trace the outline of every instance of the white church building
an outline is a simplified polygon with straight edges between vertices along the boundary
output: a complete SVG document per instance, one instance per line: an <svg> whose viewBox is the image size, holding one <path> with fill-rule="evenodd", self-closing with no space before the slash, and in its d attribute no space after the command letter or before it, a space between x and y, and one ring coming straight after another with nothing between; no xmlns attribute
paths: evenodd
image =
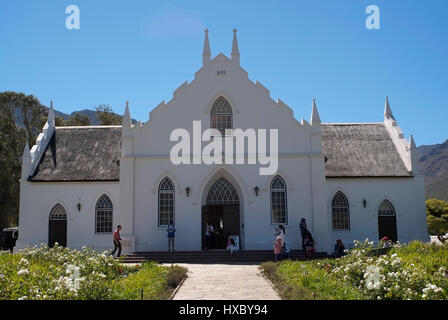
<svg viewBox="0 0 448 320"><path fill-rule="evenodd" d="M206 29L202 58L203 63L191 82L186 81L175 90L170 101L163 101L151 111L148 122L132 124L128 104L120 126L55 127L54 111L51 105L47 122L33 147L24 149L20 193L19 238L16 249L43 243L51 245L56 243L75 248L90 246L98 250L111 249L112 233L117 225L122 225L123 253L167 250L167 226L172 219L176 227L175 251L200 251L205 247L205 223L213 224L221 236L216 245L223 248L223 239L228 233L237 236L242 250L273 250L274 230L280 224L286 227L286 241L291 249L301 249L299 222L303 217L316 242L316 250L331 253L335 240L340 239L348 246L355 240L371 239L377 241L384 236L404 243L415 239L428 241L425 207L424 177L418 169L417 152L412 136L406 140L393 115L387 97L383 122L361 123L322 123L314 100L312 104L310 121L296 119L291 108L279 99L273 100L268 89L259 82L250 80L246 71L240 65L240 56L235 29L230 58L221 53L212 58ZM237 131L243 144L228 144Z"/></svg>

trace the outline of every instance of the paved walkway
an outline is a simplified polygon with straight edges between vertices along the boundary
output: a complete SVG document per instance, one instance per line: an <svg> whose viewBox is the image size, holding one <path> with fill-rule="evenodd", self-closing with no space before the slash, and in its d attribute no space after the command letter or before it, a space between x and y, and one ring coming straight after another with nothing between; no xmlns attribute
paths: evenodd
<svg viewBox="0 0 448 320"><path fill-rule="evenodd" d="M188 269L187 278L174 297L174 300L272 300L279 300L280 298L276 291L272 287L262 276L258 265L235 265L213 264L178 264Z"/></svg>

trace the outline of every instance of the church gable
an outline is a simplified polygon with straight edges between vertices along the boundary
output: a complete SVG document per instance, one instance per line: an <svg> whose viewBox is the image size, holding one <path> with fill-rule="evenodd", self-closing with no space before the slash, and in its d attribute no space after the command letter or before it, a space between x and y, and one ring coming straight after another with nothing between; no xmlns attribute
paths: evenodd
<svg viewBox="0 0 448 320"><path fill-rule="evenodd" d="M211 106L219 99L225 99L231 104L233 119L233 129L278 129L281 144L279 152L284 153L311 153L310 134L318 132L320 124L315 123L314 127L304 120L300 123L294 117L293 110L281 100L274 101L271 97L268 89L259 82L250 80L247 72L239 65L239 53L235 29L231 55L230 59L221 53L212 59L208 42L208 33L206 33L203 56L203 65L195 74L194 78L191 82L185 81L173 92L173 97L167 102L163 101L150 112L149 120L143 124L131 125L125 129L127 136L132 137L132 155L168 155L172 144L169 139L171 132L177 128L188 130L192 135L192 127L193 121L200 121L202 130L210 129L211 121ZM156 135L158 139L150 139Z"/></svg>

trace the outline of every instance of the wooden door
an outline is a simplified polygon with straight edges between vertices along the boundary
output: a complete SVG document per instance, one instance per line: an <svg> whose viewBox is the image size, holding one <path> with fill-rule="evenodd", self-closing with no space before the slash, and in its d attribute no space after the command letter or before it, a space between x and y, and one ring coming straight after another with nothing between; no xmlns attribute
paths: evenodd
<svg viewBox="0 0 448 320"><path fill-rule="evenodd" d="M67 220L50 220L49 223L49 247L53 247L56 242L61 246L66 246L67 244Z"/></svg>

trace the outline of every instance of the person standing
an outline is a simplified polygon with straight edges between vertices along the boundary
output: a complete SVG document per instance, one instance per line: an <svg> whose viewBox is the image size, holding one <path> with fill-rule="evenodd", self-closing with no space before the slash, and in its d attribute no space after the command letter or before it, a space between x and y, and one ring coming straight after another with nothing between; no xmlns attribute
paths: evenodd
<svg viewBox="0 0 448 320"><path fill-rule="evenodd" d="M282 246L282 259L287 259L289 256L289 249L286 244L285 238L286 230L284 226L282 225L280 225L278 226L279 232L278 236L281 238Z"/></svg>
<svg viewBox="0 0 448 320"><path fill-rule="evenodd" d="M230 255L233 255L233 251L234 253L236 249L235 246L235 242L230 233L227 233L227 236L226 249L230 251Z"/></svg>
<svg viewBox="0 0 448 320"><path fill-rule="evenodd" d="M120 257L122 249L121 240L122 240L120 236L121 225L118 225L116 230L113 233L113 240L114 248L111 254L113 256L117 250L118 248L117 258Z"/></svg>
<svg viewBox="0 0 448 320"><path fill-rule="evenodd" d="M171 221L170 219L170 223L168 227L167 228L168 246L168 251L173 251L174 253L174 245L175 233L176 231L175 226L172 219Z"/></svg>
<svg viewBox="0 0 448 320"><path fill-rule="evenodd" d="M334 247L334 254L335 258L339 258L343 256L345 254L344 249L345 251L345 248L341 240L342 239L337 239L336 243Z"/></svg>
<svg viewBox="0 0 448 320"><path fill-rule="evenodd" d="M305 252L306 251L305 242L306 236L308 231L307 228L306 222L304 218L302 218L300 224L299 224L301 236L302 238L302 248Z"/></svg>
<svg viewBox="0 0 448 320"><path fill-rule="evenodd" d="M311 257L313 255L315 251L314 247L315 243L313 238L310 232L308 231L306 235L304 245L305 243L306 253L307 257Z"/></svg>
<svg viewBox="0 0 448 320"><path fill-rule="evenodd" d="M206 245L207 249L212 249L214 240L213 238L214 230L213 225L212 225L207 222L206 225L205 231Z"/></svg>
<svg viewBox="0 0 448 320"><path fill-rule="evenodd" d="M281 261L282 257L283 245L283 241L281 237L282 236L277 236L277 237L273 245L274 247L274 261L277 262Z"/></svg>

